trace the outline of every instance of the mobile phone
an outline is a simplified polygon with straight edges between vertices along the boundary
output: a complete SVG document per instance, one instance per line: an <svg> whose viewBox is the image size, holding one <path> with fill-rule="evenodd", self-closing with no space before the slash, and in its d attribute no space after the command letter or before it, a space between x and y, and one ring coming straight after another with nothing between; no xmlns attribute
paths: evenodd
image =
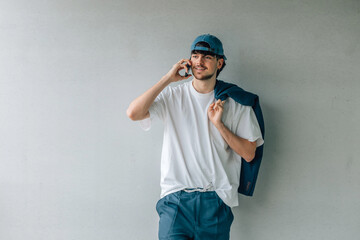
<svg viewBox="0 0 360 240"><path fill-rule="evenodd" d="M186 64L186 66L188 69L189 72L191 69L189 64ZM189 73L185 72L184 78L185 77L189 76Z"/></svg>

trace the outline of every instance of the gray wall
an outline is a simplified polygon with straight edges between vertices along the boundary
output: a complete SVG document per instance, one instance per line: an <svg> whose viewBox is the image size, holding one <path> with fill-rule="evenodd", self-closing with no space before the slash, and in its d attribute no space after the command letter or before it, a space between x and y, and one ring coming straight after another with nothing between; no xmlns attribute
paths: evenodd
<svg viewBox="0 0 360 240"><path fill-rule="evenodd" d="M125 111L130 101L156 83L179 58L188 57L191 42L198 34L209 33L217 35L223 42L228 61L220 78L237 84L260 95L266 126L265 154L253 198L241 196L239 207L233 209L235 216L231 234L233 239L300 239L357 239L360 234L360 170L358 142L360 113L360 1L356 0L263 0L205 1L58 0L48 1L2 0L0 6L0 238L8 240L71 239L156 239L158 219L155 208L160 192L160 156L162 140L162 125L157 123L150 132L143 132L136 123L126 117Z"/></svg>

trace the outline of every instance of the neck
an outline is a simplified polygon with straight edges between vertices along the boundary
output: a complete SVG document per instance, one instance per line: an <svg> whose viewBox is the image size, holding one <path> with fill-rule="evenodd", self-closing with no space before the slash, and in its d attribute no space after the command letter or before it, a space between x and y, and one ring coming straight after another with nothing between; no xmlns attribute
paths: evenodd
<svg viewBox="0 0 360 240"><path fill-rule="evenodd" d="M196 91L203 94L208 93L214 90L214 89L216 82L216 78L212 78L207 80L199 80L195 78L194 77L193 83L192 83Z"/></svg>

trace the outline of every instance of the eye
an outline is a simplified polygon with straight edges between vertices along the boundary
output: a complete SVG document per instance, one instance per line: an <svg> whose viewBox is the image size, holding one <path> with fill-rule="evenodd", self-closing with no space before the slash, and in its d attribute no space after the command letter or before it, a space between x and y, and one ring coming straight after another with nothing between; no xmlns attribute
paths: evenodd
<svg viewBox="0 0 360 240"><path fill-rule="evenodd" d="M212 57L210 56L206 56L206 59L212 59Z"/></svg>

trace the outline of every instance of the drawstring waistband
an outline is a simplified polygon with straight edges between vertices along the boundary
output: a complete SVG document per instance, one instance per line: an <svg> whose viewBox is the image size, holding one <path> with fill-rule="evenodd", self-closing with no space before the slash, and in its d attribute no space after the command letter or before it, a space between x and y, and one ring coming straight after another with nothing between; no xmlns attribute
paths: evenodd
<svg viewBox="0 0 360 240"><path fill-rule="evenodd" d="M212 182L210 182L209 185L208 185L204 188L199 187L195 188L190 188L182 189L186 192L189 193L198 191L199 192L203 192L214 191L214 188Z"/></svg>

